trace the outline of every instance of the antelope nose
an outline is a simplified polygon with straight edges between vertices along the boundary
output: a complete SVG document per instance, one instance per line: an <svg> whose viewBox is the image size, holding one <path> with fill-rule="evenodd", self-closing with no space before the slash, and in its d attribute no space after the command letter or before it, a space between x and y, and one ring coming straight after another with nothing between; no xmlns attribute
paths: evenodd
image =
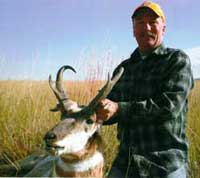
<svg viewBox="0 0 200 178"><path fill-rule="evenodd" d="M44 140L55 140L57 136L56 135L54 132L49 132L44 136Z"/></svg>

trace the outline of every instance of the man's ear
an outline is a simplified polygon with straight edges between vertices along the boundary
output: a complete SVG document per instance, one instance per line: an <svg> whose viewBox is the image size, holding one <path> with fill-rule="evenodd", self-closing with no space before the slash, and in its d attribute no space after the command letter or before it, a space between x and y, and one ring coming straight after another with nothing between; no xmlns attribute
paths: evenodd
<svg viewBox="0 0 200 178"><path fill-rule="evenodd" d="M163 33L165 33L166 29L166 25L164 25L163 29Z"/></svg>
<svg viewBox="0 0 200 178"><path fill-rule="evenodd" d="M163 24L164 22L163 27L163 34L164 34L166 30L166 25L164 21Z"/></svg>
<svg viewBox="0 0 200 178"><path fill-rule="evenodd" d="M134 20L132 18L132 27L133 33L133 37L135 37L135 31L134 24Z"/></svg>

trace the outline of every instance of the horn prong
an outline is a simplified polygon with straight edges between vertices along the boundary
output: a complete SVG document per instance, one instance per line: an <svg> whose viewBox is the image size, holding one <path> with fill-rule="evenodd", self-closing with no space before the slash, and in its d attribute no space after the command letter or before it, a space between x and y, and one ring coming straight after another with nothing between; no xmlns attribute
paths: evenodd
<svg viewBox="0 0 200 178"><path fill-rule="evenodd" d="M87 110L94 111L97 106L100 100L106 98L111 91L114 86L120 78L122 75L124 71L124 68L122 67L120 67L116 74L113 76L111 80L110 81L110 76L108 72L108 78L106 83L94 98L89 104L83 111L83 112L87 112Z"/></svg>
<svg viewBox="0 0 200 178"><path fill-rule="evenodd" d="M54 93L59 102L61 107L63 107L59 110L61 111L65 111L67 114L68 110L68 107L70 107L69 100L71 101L66 94L63 88L63 72L67 69L69 69L76 73L76 71L73 67L66 65L64 66L63 66L58 70L56 78L56 82L53 82L50 74L49 77L49 83L50 87Z"/></svg>

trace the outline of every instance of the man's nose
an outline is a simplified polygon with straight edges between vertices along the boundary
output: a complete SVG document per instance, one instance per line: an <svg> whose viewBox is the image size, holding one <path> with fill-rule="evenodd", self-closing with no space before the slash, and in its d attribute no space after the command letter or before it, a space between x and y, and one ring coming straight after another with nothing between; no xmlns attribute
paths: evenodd
<svg viewBox="0 0 200 178"><path fill-rule="evenodd" d="M145 23L144 25L144 29L147 30L151 30L151 25L149 23Z"/></svg>

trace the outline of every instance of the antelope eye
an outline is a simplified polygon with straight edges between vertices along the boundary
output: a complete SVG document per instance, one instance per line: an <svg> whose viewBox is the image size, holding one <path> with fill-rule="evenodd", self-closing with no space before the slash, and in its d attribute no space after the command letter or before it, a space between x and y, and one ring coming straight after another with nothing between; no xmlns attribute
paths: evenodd
<svg viewBox="0 0 200 178"><path fill-rule="evenodd" d="M93 124L93 121L91 119L87 119L86 122L88 124Z"/></svg>

